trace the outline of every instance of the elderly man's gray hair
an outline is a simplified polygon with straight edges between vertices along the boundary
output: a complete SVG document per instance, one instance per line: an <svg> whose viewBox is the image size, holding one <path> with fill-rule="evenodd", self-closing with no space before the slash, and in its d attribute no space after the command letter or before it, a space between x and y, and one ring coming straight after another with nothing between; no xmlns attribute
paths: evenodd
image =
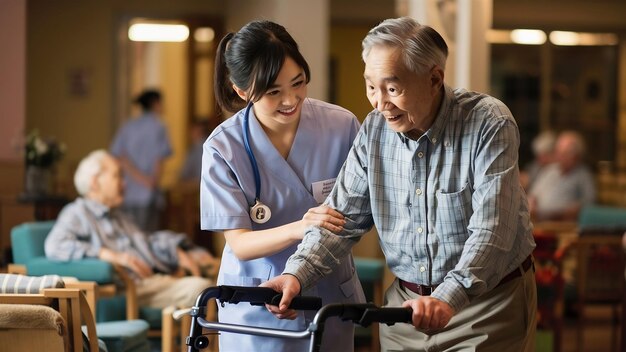
<svg viewBox="0 0 626 352"><path fill-rule="evenodd" d="M105 149L99 149L90 153L80 162L74 175L74 184L78 193L82 196L86 195L91 189L93 178L101 172L103 159L110 155Z"/></svg>
<svg viewBox="0 0 626 352"><path fill-rule="evenodd" d="M428 26L420 24L410 17L400 17L402 18L388 19L382 22L377 26L370 30L366 37L362 40L362 57L364 62L373 46L379 46L396 47L402 50L403 61L406 67L413 72L420 74L427 72L436 65L445 71L445 66L448 53L448 48L446 42L437 31Z"/></svg>
<svg viewBox="0 0 626 352"><path fill-rule="evenodd" d="M537 135L533 140L531 146L534 154L539 155L553 152L555 147L557 137L555 133L549 130L546 130Z"/></svg>

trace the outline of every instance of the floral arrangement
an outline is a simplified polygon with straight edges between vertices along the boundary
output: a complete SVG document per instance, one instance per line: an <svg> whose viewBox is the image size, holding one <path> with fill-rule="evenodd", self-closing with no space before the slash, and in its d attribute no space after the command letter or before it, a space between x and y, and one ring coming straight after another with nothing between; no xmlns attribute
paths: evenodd
<svg viewBox="0 0 626 352"><path fill-rule="evenodd" d="M59 143L56 139L52 138L42 139L37 130L33 130L26 138L25 149L25 161L27 166L35 166L45 168L49 168L62 158L66 151L66 147L63 143Z"/></svg>

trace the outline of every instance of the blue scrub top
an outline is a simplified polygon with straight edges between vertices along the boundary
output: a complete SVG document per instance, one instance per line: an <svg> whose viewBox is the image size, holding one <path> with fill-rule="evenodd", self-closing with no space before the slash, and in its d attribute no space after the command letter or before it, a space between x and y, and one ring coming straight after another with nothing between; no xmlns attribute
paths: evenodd
<svg viewBox="0 0 626 352"><path fill-rule="evenodd" d="M261 181L260 200L271 209L271 219L264 224L256 224L250 219L249 209L255 202L255 184L253 171L243 143L243 109L216 128L204 144L201 186L201 228L207 230L219 231L241 228L257 231L276 227L299 220L309 209L318 205L313 195L312 184L336 178L359 129L359 122L352 113L338 106L308 98L304 102L297 132L288 158L284 159L272 144L254 115L253 109L249 110L250 145L258 164ZM271 256L248 261L239 261L227 244L223 252L218 284L249 286L256 286L269 279L282 273L287 258L296 251L295 245ZM341 259L341 263L334 271L305 294L321 296L324 304L341 302L345 303L364 302L364 297L350 256ZM296 330L304 330L313 314L301 313L297 320L278 320L263 307L254 307L244 304L220 306L219 316L220 322ZM244 335L220 333L220 351L299 351L308 349L308 341L256 337ZM351 351L353 344L353 327L351 323L329 321L323 340L323 351Z"/></svg>
<svg viewBox="0 0 626 352"><path fill-rule="evenodd" d="M125 157L129 159L137 169L146 174L154 175L157 162L166 158L172 155L172 150L166 128L157 115L150 113L145 113L140 116L125 123L116 134L110 147L111 153L117 157ZM156 197L156 190L147 188L131 177L127 174L124 174L125 188L124 203L128 205L137 206L145 206L150 204Z"/></svg>

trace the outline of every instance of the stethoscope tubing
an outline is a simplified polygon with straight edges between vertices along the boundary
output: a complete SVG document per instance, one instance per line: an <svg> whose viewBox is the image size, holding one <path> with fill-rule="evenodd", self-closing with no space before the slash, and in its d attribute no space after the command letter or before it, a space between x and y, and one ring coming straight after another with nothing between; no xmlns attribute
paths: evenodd
<svg viewBox="0 0 626 352"><path fill-rule="evenodd" d="M250 145L249 118L250 110L253 105L250 101L248 104L244 113L243 126L243 134L244 146L248 155L253 172L255 181L255 204L250 207L250 216L253 222L260 224L267 222L271 217L271 209L260 201L261 186L260 173L254 154Z"/></svg>
<svg viewBox="0 0 626 352"><path fill-rule="evenodd" d="M254 104L251 101L247 106L244 113L243 124L243 139L245 148L248 155L253 172L254 176L256 190L255 191L255 200L259 201L260 197L261 185L260 178L260 174L256 159L250 145L249 138L250 134L249 129L249 118L250 110Z"/></svg>

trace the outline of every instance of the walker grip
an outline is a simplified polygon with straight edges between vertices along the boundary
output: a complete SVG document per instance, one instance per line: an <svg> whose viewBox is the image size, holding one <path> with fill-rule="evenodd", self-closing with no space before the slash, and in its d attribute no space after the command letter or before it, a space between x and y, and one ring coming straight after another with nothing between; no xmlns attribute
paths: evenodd
<svg viewBox="0 0 626 352"><path fill-rule="evenodd" d="M320 297L312 296L295 296L292 300L289 306L290 309L301 310L319 310L322 306L322 301ZM269 304L279 306L280 302L282 298L282 294L278 294L274 296Z"/></svg>
<svg viewBox="0 0 626 352"><path fill-rule="evenodd" d="M267 304L278 305L283 295L270 288L264 287L224 286L218 286L221 288L219 297L217 297L220 301L233 304L237 304L241 302L247 302L253 305L262 305ZM321 308L322 304L321 298L310 296L298 296L293 299L289 308L301 310L317 310Z"/></svg>
<svg viewBox="0 0 626 352"><path fill-rule="evenodd" d="M365 327L369 326L371 323L376 322L392 325L399 322L404 323L412 323L412 309L410 308L382 307L366 308L361 318L357 323Z"/></svg>

